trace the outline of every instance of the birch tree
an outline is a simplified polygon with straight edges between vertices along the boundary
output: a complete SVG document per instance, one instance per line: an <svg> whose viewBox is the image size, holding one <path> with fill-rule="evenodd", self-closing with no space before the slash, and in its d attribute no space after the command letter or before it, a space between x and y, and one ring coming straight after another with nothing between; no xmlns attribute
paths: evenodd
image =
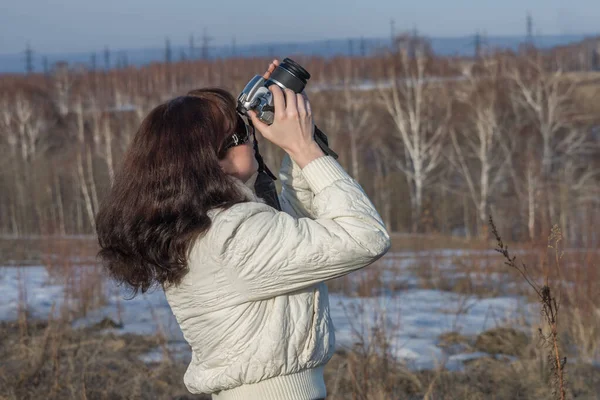
<svg viewBox="0 0 600 400"><path fill-rule="evenodd" d="M466 115L462 115L459 127L450 129L450 136L454 152L452 156L448 158L465 182L469 196L477 212L479 235L485 235L489 212L489 201L494 189L501 181L508 159L499 149L500 136L504 134L503 120L507 119L502 113L498 83L498 69L493 59L486 59L482 61L483 72L475 76L468 70L463 70L464 84L459 85L461 89L456 94L458 100L466 109Z"/></svg>
<svg viewBox="0 0 600 400"><path fill-rule="evenodd" d="M409 59L407 52L402 52L395 56L398 60L388 65L386 71L387 80L380 82L378 90L381 103L393 120L394 128L392 135L402 143L404 156L396 160L395 166L403 172L407 178L411 203L412 231L417 231L422 212L424 187L433 181L433 174L442 161L443 138L450 115L450 103L443 84L437 83L426 76L426 66L429 58L422 52L417 52L415 59Z"/></svg>
<svg viewBox="0 0 600 400"><path fill-rule="evenodd" d="M345 60L343 74L343 85L341 101L343 116L343 129L346 133L348 137L350 158L350 168L352 176L359 181L360 175L360 167L361 163L359 157L365 141L370 135L372 128L372 114L368 96L370 94L361 93L355 88L353 76L354 76L351 60Z"/></svg>

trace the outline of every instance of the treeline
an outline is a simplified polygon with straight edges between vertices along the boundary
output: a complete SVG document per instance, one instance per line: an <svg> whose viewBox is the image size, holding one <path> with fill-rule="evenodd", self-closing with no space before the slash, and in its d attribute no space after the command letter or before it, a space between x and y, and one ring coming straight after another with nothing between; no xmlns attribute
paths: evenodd
<svg viewBox="0 0 600 400"><path fill-rule="evenodd" d="M423 46L370 57L349 57L329 59L295 57L313 75L307 88L318 124L329 136L342 164L363 185L392 231L487 237L487 218L491 212L500 229L515 240L544 240L553 224L559 224L572 246L597 246L600 217L600 105L596 100L600 89L600 77L591 72L565 72L562 58L530 49L519 54L498 53L473 59L437 58ZM220 86L236 95L253 75L263 72L269 59L243 59L191 61L99 72L70 69L68 65L57 65L49 75L0 76L0 234L19 236L38 234L70 235L93 234L93 219L103 195L109 190L115 168L142 119L158 104L197 87ZM282 151L262 142L268 165L276 166L281 161Z"/></svg>

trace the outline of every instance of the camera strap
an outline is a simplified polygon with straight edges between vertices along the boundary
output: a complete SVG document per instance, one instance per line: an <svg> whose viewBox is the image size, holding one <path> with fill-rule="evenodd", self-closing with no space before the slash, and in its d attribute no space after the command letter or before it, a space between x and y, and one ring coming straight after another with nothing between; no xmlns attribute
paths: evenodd
<svg viewBox="0 0 600 400"><path fill-rule="evenodd" d="M266 165L259 151L258 144L255 134L253 134L255 157L259 165L257 178L254 185L254 189L257 196L261 198L270 206L280 211L281 211L281 207L275 183L276 177Z"/></svg>
<svg viewBox="0 0 600 400"><path fill-rule="evenodd" d="M255 152L255 157L259 165L259 172L264 171L262 172L266 172L269 177L274 180L277 180L276 176L274 175L266 165L259 151L258 142L256 138L256 135L253 133L254 148Z"/></svg>

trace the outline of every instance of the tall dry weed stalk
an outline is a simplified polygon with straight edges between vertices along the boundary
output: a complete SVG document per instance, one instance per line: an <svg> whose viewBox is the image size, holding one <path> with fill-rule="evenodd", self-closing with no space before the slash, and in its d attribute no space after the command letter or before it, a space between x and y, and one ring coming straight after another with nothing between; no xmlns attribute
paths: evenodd
<svg viewBox="0 0 600 400"><path fill-rule="evenodd" d="M556 295L550 284L550 272L548 268L544 268L544 284L540 287L524 262L517 262L517 256L511 256L508 250L508 246L504 244L490 214L489 223L492 233L496 239L497 243L495 250L504 256L506 265L517 270L534 290L541 305L541 311L545 325L537 329L543 346L548 349L548 360L551 366L553 379L552 384L553 395L561 400L566 400L566 384L565 367L568 359L560 352L559 342L558 325L561 292L560 290L561 282L558 283L558 295ZM562 233L558 225L554 225L548 238L548 247L554 252L557 275L560 280L561 274L560 261L563 255L562 244Z"/></svg>
<svg viewBox="0 0 600 400"><path fill-rule="evenodd" d="M29 315L27 288L24 276L23 276L21 267L17 269L18 301L17 316L18 322L21 342L23 342L28 335L28 313Z"/></svg>

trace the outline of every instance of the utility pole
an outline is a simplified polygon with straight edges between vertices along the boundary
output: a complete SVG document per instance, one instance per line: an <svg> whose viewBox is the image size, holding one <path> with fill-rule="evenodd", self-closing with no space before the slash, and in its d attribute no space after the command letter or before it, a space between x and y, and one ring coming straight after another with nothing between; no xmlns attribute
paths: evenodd
<svg viewBox="0 0 600 400"><path fill-rule="evenodd" d="M350 37L350 39L348 39L349 52L349 56L352 57L353 55L353 41Z"/></svg>
<svg viewBox="0 0 600 400"><path fill-rule="evenodd" d="M29 74L33 73L34 69L33 64L33 51L29 43L28 42L26 47L25 54L25 67L27 74Z"/></svg>
<svg viewBox="0 0 600 400"><path fill-rule="evenodd" d="M395 47L395 36L396 38L395 29L395 21L396 20L392 19L390 21L390 41L392 49L393 51Z"/></svg>
<svg viewBox="0 0 600 400"><path fill-rule="evenodd" d="M202 58L203 60L207 60L209 58L210 42L214 40L214 38L208 35L206 28L205 27L204 32L202 38Z"/></svg>
<svg viewBox="0 0 600 400"><path fill-rule="evenodd" d="M232 46L231 55L232 57L236 57L236 38L237 37L233 36L232 41Z"/></svg>

